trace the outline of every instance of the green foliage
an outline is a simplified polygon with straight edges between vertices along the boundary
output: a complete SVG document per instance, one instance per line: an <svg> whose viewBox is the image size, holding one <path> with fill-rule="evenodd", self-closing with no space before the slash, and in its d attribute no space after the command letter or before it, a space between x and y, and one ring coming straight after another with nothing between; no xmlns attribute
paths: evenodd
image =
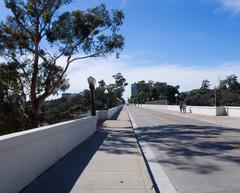
<svg viewBox="0 0 240 193"><path fill-rule="evenodd" d="M113 77L115 80L115 89L114 87L117 96L119 100L120 99L122 98L122 95L125 90L125 88L128 84L127 82L126 84L126 79L123 77L121 73L117 73L116 75L113 75Z"/></svg>
<svg viewBox="0 0 240 193"><path fill-rule="evenodd" d="M234 93L239 93L240 89L240 84L237 79L237 76L233 74L234 75L227 76L225 80L221 80L220 83L220 89L224 91L226 91L226 90L231 92Z"/></svg>
<svg viewBox="0 0 240 193"><path fill-rule="evenodd" d="M137 95L131 97L129 101L131 103L144 103L148 101L165 100L167 100L169 104L174 104L176 103L176 99L175 94L179 94L179 86L172 86L167 84L167 83L158 82L154 83L153 81L146 82L144 81L140 81L136 83L137 89Z"/></svg>
<svg viewBox="0 0 240 193"><path fill-rule="evenodd" d="M182 93L180 95L182 100L186 102L186 104L190 105L203 106L213 106L215 104L214 97L215 95L213 90L210 90L207 92L201 88L202 89L195 89L188 92Z"/></svg>
<svg viewBox="0 0 240 193"><path fill-rule="evenodd" d="M43 107L42 105L43 118L42 122L49 124L52 124L58 122L72 119L78 115L85 112L89 109L89 104L86 104L84 99L87 97L86 94L85 90L84 92L78 94L67 100L63 98L55 100L48 101L44 102Z"/></svg>
<svg viewBox="0 0 240 193"><path fill-rule="evenodd" d="M206 79L202 81L202 85L200 89L203 91L208 91L210 88L210 82Z"/></svg>
<svg viewBox="0 0 240 193"><path fill-rule="evenodd" d="M144 81L140 81L136 83L137 87L137 91L138 91L136 95L131 97L129 101L131 103L144 103L148 101L167 100L169 104L175 104L180 101L184 101L187 105L204 106L212 106L217 105L232 106L240 106L240 84L237 76L233 74L234 75L227 76L225 80L220 80L219 86L214 89L210 89L210 82L206 79L202 81L202 86L198 89L194 89L186 92L178 93L179 86L172 86L165 83L158 82L154 83L153 81L146 82ZM179 94L177 98L176 98L175 94Z"/></svg>
<svg viewBox="0 0 240 193"><path fill-rule="evenodd" d="M195 89L188 92L182 93L181 92L182 100L185 100L188 105L207 106L211 106L215 105L215 95L216 97L216 105L229 106L239 106L240 104L240 84L237 79L237 76L233 74L234 75L227 76L225 80L220 80L219 85L219 86L214 89L210 89L210 83L208 80L204 80L200 89Z"/></svg>
<svg viewBox="0 0 240 193"><path fill-rule="evenodd" d="M15 132L23 130L29 127L28 117L26 113L27 111L25 107L26 100L24 95L20 92L23 87L22 82L19 81L19 73L17 72L16 65L12 63L7 65L0 64L0 135L3 134L11 132Z"/></svg>
<svg viewBox="0 0 240 193"><path fill-rule="evenodd" d="M73 119L79 116L81 114L91 110L91 97L90 90L87 89L73 96L68 100L63 98L44 102L44 104L42 108L43 118L41 122L47 124L51 124L62 121L69 120ZM114 107L120 103L124 103L124 100L122 98L118 98L119 94L121 97L125 86L127 85L126 80L120 73L117 73L117 76L115 75L112 77L118 77L114 79L121 80L121 84L119 83L111 84L107 85L104 80L100 80L98 86L95 90L95 104L97 110L105 110ZM122 93L119 93L119 88L121 88Z"/></svg>
<svg viewBox="0 0 240 193"><path fill-rule="evenodd" d="M38 116L41 105L48 96L56 94L60 91L65 91L69 86L69 82L66 76L66 73L71 63L78 60L94 57L107 56L116 52L117 58L124 45L124 37L119 33L119 27L123 24L124 15L122 11L118 10L108 11L104 4L84 11L78 10L63 13L59 12L62 7L72 2L72 0L53 0L49 1L43 0L4 0L6 7L10 10L11 15L7 17L5 22L0 22L0 56L5 66L14 63L16 66L16 70L24 86L23 90L25 97L29 97L32 110L32 127L38 126ZM59 60L62 63L59 65Z"/></svg>

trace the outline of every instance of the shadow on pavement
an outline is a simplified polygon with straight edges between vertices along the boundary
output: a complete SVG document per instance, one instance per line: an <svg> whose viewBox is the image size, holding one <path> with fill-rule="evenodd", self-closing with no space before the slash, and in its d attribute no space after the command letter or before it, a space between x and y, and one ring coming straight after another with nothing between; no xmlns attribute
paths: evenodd
<svg viewBox="0 0 240 193"><path fill-rule="evenodd" d="M46 171L23 190L19 193L69 193L78 179L93 157L97 151L101 151L106 153L119 155L120 154L124 155L135 154L139 154L137 143L132 130L126 129L102 128L99 127L97 131L86 141L75 148L53 166Z"/></svg>
<svg viewBox="0 0 240 193"><path fill-rule="evenodd" d="M139 149L138 148L138 144L136 143L136 139L134 135L132 130L123 130L125 129L112 130L108 129L109 134L104 143L100 148L99 151L103 151L107 153L113 154L117 154L117 155L121 154L125 155L134 154L140 155Z"/></svg>
<svg viewBox="0 0 240 193"><path fill-rule="evenodd" d="M169 165L181 170L189 170L199 174L209 174L221 170L217 163L221 162L225 162L225 164L230 162L235 164L240 165L240 159L239 155L240 145L240 139L235 137L233 141L227 134L234 132L239 132L239 129L234 129L221 127L211 126L182 125L181 125L169 124L170 125L165 125L150 127L142 127L136 129L142 132L138 136L141 141L141 138L149 144L155 151L155 155L159 156L158 162ZM212 162L215 161L220 161L218 162Z"/></svg>
<svg viewBox="0 0 240 193"><path fill-rule="evenodd" d="M69 193L77 180L80 176L94 155L108 135L108 133L104 131L98 131L93 135L86 141L77 147L44 173L40 176L22 191L19 193Z"/></svg>
<svg viewBox="0 0 240 193"><path fill-rule="evenodd" d="M69 153L35 180L28 186L23 190L19 193L67 193L71 192L72 188L83 172L97 151L111 154L122 155L128 155L130 154L141 155L132 129L118 127L120 128L102 127L99 124L98 130L86 141L75 148ZM118 118L121 111L117 112L119 113L111 120L115 120Z"/></svg>

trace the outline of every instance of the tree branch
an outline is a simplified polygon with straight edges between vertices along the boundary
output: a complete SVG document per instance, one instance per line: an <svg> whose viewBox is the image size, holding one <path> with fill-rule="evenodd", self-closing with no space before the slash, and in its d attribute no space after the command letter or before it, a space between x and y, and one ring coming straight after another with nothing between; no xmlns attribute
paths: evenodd
<svg viewBox="0 0 240 193"><path fill-rule="evenodd" d="M77 60L85 59L99 56L99 55L105 53L103 52L97 52L99 53L92 54L87 56L77 57L71 60L70 63L71 63Z"/></svg>
<svg viewBox="0 0 240 193"><path fill-rule="evenodd" d="M34 41L34 38L31 32L31 31L28 30L25 26L19 19L19 18L16 14L12 8L11 9L11 10L16 19L17 23L29 34L33 41ZM7 0L4 0L5 4L7 4Z"/></svg>
<svg viewBox="0 0 240 193"><path fill-rule="evenodd" d="M70 55L69 57L68 55L67 64L64 69L62 73L58 79L58 80L53 83L51 87L50 85L48 89L47 87L45 91L41 96L39 96L37 100L41 102L43 101L54 92L55 88L58 87L63 79L63 77L65 74L68 68L70 63L71 63L70 61L72 56Z"/></svg>

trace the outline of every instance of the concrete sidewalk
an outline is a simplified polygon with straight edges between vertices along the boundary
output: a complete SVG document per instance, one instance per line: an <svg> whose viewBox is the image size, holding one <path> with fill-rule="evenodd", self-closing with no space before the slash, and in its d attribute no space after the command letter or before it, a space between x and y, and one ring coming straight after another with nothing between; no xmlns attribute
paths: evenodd
<svg viewBox="0 0 240 193"><path fill-rule="evenodd" d="M88 140L75 149L36 180L21 193L24 193L82 193L149 193L155 192L152 188L152 183L147 169L137 142L133 132L132 126L125 107L121 112L116 120L108 120L103 123L103 127L99 130Z"/></svg>

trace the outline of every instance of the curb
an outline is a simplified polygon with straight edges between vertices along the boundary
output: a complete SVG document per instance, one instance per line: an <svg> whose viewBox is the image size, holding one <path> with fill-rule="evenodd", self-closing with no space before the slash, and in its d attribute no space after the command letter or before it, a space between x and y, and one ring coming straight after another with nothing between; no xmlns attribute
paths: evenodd
<svg viewBox="0 0 240 193"><path fill-rule="evenodd" d="M138 127L132 116L128 109L127 110L128 114L130 118L137 141L141 150L148 169L150 173L151 178L153 182L155 191L158 193L178 193L178 192L166 173L163 168L157 160L154 154L148 144L144 139L144 136L141 131L138 131L136 130Z"/></svg>

